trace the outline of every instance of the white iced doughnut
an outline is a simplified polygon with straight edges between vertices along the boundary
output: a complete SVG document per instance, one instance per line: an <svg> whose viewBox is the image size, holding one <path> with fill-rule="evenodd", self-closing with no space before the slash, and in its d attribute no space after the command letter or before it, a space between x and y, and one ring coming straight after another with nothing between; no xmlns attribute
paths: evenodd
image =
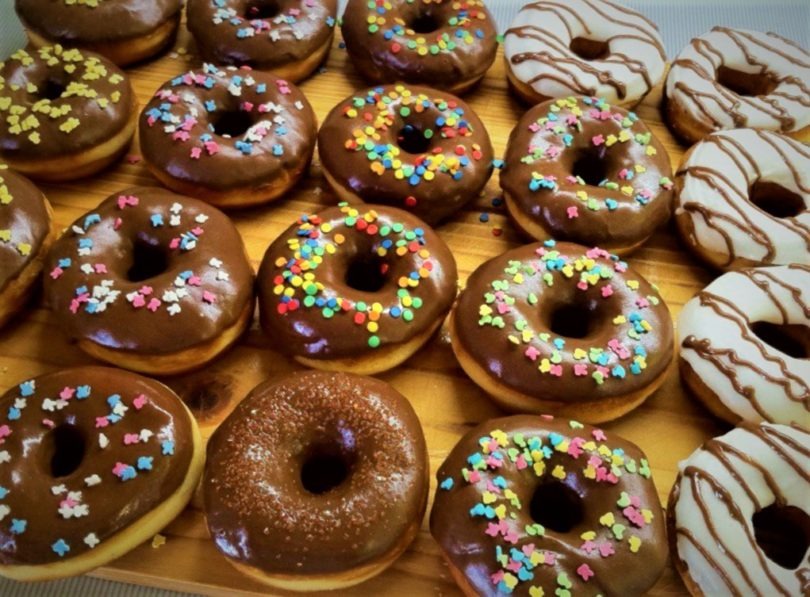
<svg viewBox="0 0 810 597"><path fill-rule="evenodd" d="M797 44L776 34L715 26L711 31L693 39L681 52L672 64L666 83L668 120L677 133L689 142L696 141L712 131L747 127L777 131L798 137L810 124L810 54Z"/></svg>
<svg viewBox="0 0 810 597"><path fill-rule="evenodd" d="M687 302L681 313L677 327L683 379L693 392L709 405L721 403L718 414L735 422L737 418L753 422L798 423L810 427L810 361L807 352L810 345L810 266L795 265L747 269L724 274ZM783 335L782 342L789 342L793 345L784 349L798 351L791 355L765 342L757 333L774 340L776 334Z"/></svg>
<svg viewBox="0 0 810 597"><path fill-rule="evenodd" d="M664 74L666 56L657 27L644 16L622 5L605 0L541 0L524 5L505 34L505 53L509 76L516 91L526 99L536 103L553 98L580 95L599 96L611 104L626 107L636 105Z"/></svg>
<svg viewBox="0 0 810 597"><path fill-rule="evenodd" d="M712 266L722 269L737 269L743 267L797 263L810 265L810 148L788 137L773 132L750 129L738 129L711 134L688 152L676 176L676 223L685 242Z"/></svg>
<svg viewBox="0 0 810 597"><path fill-rule="evenodd" d="M746 424L720 437L710 440L680 464L680 473L671 492L668 507L669 536L674 563L692 594L719 597L729 595L807 595L810 588L810 565L808 561L807 534L810 487L810 433L797 427L769 424ZM763 548L759 539L769 537L770 548Z"/></svg>

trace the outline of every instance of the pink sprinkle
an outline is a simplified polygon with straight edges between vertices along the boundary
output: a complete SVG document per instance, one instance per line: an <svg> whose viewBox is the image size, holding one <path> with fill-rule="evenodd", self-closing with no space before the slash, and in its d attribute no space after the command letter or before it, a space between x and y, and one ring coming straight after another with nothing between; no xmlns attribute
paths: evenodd
<svg viewBox="0 0 810 597"><path fill-rule="evenodd" d="M124 470L126 470L127 466L126 464L119 462L117 462L113 468L112 470L113 474L114 474L119 477L123 474Z"/></svg>
<svg viewBox="0 0 810 597"><path fill-rule="evenodd" d="M575 114L571 114L567 116L566 120L566 124L570 125L574 125L578 123L578 118Z"/></svg>
<svg viewBox="0 0 810 597"><path fill-rule="evenodd" d="M533 361L537 361L536 360L540 354L539 350L533 346L528 346L524 353L526 357Z"/></svg>
<svg viewBox="0 0 810 597"><path fill-rule="evenodd" d="M580 280L577 284L577 288L581 290L585 291L588 289L588 285L586 281L584 280Z"/></svg>
<svg viewBox="0 0 810 597"><path fill-rule="evenodd" d="M126 445L130 445L138 443L139 439L139 434L128 433L124 435L123 442Z"/></svg>
<svg viewBox="0 0 810 597"><path fill-rule="evenodd" d="M554 364L552 365L551 365L549 373L554 376L558 377L562 377L563 371L562 365L560 364Z"/></svg>
<svg viewBox="0 0 810 597"><path fill-rule="evenodd" d="M170 241L169 245L170 249L174 249L178 248L180 243L180 239L178 238L174 238Z"/></svg>
<svg viewBox="0 0 810 597"><path fill-rule="evenodd" d="M161 304L160 300L156 298L152 298L149 302L147 306L147 309L153 313L157 311Z"/></svg>
<svg viewBox="0 0 810 597"><path fill-rule="evenodd" d="M75 500L68 497L63 500L60 501L60 508L72 508L78 504L79 503Z"/></svg>
<svg viewBox="0 0 810 597"><path fill-rule="evenodd" d="M119 217L120 218L116 218L114 222L114 230L118 230L121 227L122 223L122 219Z"/></svg>
<svg viewBox="0 0 810 597"><path fill-rule="evenodd" d="M202 153L202 149L198 147L193 147L190 152L190 155L191 159L199 159Z"/></svg>
<svg viewBox="0 0 810 597"><path fill-rule="evenodd" d="M109 426L109 420L105 417L96 417L96 421L95 426L97 428L104 428L108 426Z"/></svg>
<svg viewBox="0 0 810 597"><path fill-rule="evenodd" d="M486 534L492 537L495 537L499 535L499 526L495 524L490 522L490 524L489 522L486 531L485 529L485 534Z"/></svg>
<svg viewBox="0 0 810 597"><path fill-rule="evenodd" d="M240 107L242 111L250 112L253 110L254 104L251 102L246 101L242 103Z"/></svg>
<svg viewBox="0 0 810 597"><path fill-rule="evenodd" d="M522 563L514 560L510 560L506 567L507 569L508 570L515 573L519 572L523 565Z"/></svg>
<svg viewBox="0 0 810 597"><path fill-rule="evenodd" d="M640 528L642 528L645 526L646 522L643 516L638 509L632 506L628 506L622 510L624 515L631 523Z"/></svg>
<svg viewBox="0 0 810 597"><path fill-rule="evenodd" d="M553 552L546 551L544 552L545 558L545 564L549 566L553 566L555 564L556 560L556 554Z"/></svg>
<svg viewBox="0 0 810 597"><path fill-rule="evenodd" d="M189 277L187 281L187 284L191 286L200 286L202 282L201 278L198 276L194 275L190 277Z"/></svg>
<svg viewBox="0 0 810 597"><path fill-rule="evenodd" d="M593 137L592 138L592 142L594 146L599 146L603 144L604 144L604 135L600 134Z"/></svg>
<svg viewBox="0 0 810 597"><path fill-rule="evenodd" d="M43 427L44 426L53 429L55 426L55 422L50 419L47 419L47 418L42 420Z"/></svg>
<svg viewBox="0 0 810 597"><path fill-rule="evenodd" d="M216 296L212 293L208 291L204 291L203 293L202 300L207 303L212 304L216 302Z"/></svg>
<svg viewBox="0 0 810 597"><path fill-rule="evenodd" d="M608 557L614 554L615 550L611 544L606 542L599 545L598 549L601 556L604 557Z"/></svg>
<svg viewBox="0 0 810 597"><path fill-rule="evenodd" d="M148 296L152 294L153 293L153 289L151 286L145 285L139 289L139 293L143 294L144 296Z"/></svg>
<svg viewBox="0 0 810 597"><path fill-rule="evenodd" d="M578 207L576 206L569 206L566 211L569 219L575 219L575 218L579 217Z"/></svg>
<svg viewBox="0 0 810 597"><path fill-rule="evenodd" d="M533 122L528 127L530 131L535 133L539 131L540 127L538 123L534 122Z"/></svg>
<svg viewBox="0 0 810 597"><path fill-rule="evenodd" d="M147 402L147 398L143 393L134 398L133 403L133 407L137 410L141 410L145 406Z"/></svg>
<svg viewBox="0 0 810 597"><path fill-rule="evenodd" d="M586 256L591 259L597 259L602 257L609 258L610 254L606 251L597 247L595 247L590 249L586 252Z"/></svg>
<svg viewBox="0 0 810 597"><path fill-rule="evenodd" d="M196 226L190 231L197 236L202 236L200 235L204 234L204 229L198 226Z"/></svg>
<svg viewBox="0 0 810 597"><path fill-rule="evenodd" d="M592 541L588 540L589 541L586 541L582 544L581 549L587 554L589 554L593 552L596 548L596 544Z"/></svg>
<svg viewBox="0 0 810 597"><path fill-rule="evenodd" d="M176 130L172 135L172 139L176 141L180 141L185 142L190 138L190 134L186 131L180 130Z"/></svg>
<svg viewBox="0 0 810 597"><path fill-rule="evenodd" d="M508 313L512 310L511 309L507 303L503 302L499 302L497 305L497 310L499 314L503 314Z"/></svg>
<svg viewBox="0 0 810 597"><path fill-rule="evenodd" d="M598 441L606 441L607 439L606 435L603 430L597 428L592 431L592 436Z"/></svg>
<svg viewBox="0 0 810 597"><path fill-rule="evenodd" d="M576 184L579 182L578 181L576 177L572 175L568 175L565 179L569 184Z"/></svg>
<svg viewBox="0 0 810 597"><path fill-rule="evenodd" d="M603 286L601 289L601 294L604 299L613 295L613 290L612 286L608 284L608 285Z"/></svg>
<svg viewBox="0 0 810 597"><path fill-rule="evenodd" d="M75 392L76 391L72 388L65 386L61 391L59 395L61 399L66 400L68 400L72 398Z"/></svg>
<svg viewBox="0 0 810 597"><path fill-rule="evenodd" d="M634 495L630 497L631 503L634 507L639 508L640 508L641 505L641 501L639 497L635 495Z"/></svg>
<svg viewBox="0 0 810 597"><path fill-rule="evenodd" d="M77 313L81 303L76 299L72 299L71 303L69 308L72 313L75 314Z"/></svg>
<svg viewBox="0 0 810 597"><path fill-rule="evenodd" d="M649 302L647 298L643 297L639 297L635 300L636 304L639 308L644 308L649 307Z"/></svg>
<svg viewBox="0 0 810 597"><path fill-rule="evenodd" d="M505 573L503 569L499 569L496 573L493 573L490 577L492 584L497 585L502 581L505 575Z"/></svg>
<svg viewBox="0 0 810 597"><path fill-rule="evenodd" d="M0 426L0 439L10 436L12 432L10 428L7 424L3 424L5 425Z"/></svg>
<svg viewBox="0 0 810 597"><path fill-rule="evenodd" d="M590 578L594 576L594 573L589 566L585 563L581 564L576 570L577 574L585 581L587 582Z"/></svg>
<svg viewBox="0 0 810 597"><path fill-rule="evenodd" d="M574 372L575 376L588 376L588 368L586 364L578 363L574 365Z"/></svg>
<svg viewBox="0 0 810 597"><path fill-rule="evenodd" d="M220 149L218 144L213 141L209 141L204 143L204 147L209 155L213 155L219 152Z"/></svg>
<svg viewBox="0 0 810 597"><path fill-rule="evenodd" d="M532 554L535 550L535 545L534 543L530 543L522 546L521 551L527 556L531 556Z"/></svg>
<svg viewBox="0 0 810 597"><path fill-rule="evenodd" d="M117 204L119 209L123 209L128 206L137 206L140 200L135 196L125 196L123 195L118 197Z"/></svg>
<svg viewBox="0 0 810 597"><path fill-rule="evenodd" d="M622 273L626 271L627 267L627 264L623 262L619 261L614 264L614 267L615 271Z"/></svg>
<svg viewBox="0 0 810 597"><path fill-rule="evenodd" d="M515 465L517 470L524 470L528 466L526 462L525 458L523 454L520 454L516 459L515 461Z"/></svg>
<svg viewBox="0 0 810 597"><path fill-rule="evenodd" d="M618 176L620 179L625 180L627 179L629 172L628 168L624 168L619 171Z"/></svg>
<svg viewBox="0 0 810 597"><path fill-rule="evenodd" d="M133 307L137 308L141 308L142 307L146 304L145 299L142 294L136 294L133 299L132 302Z"/></svg>
<svg viewBox="0 0 810 597"><path fill-rule="evenodd" d="M56 266L50 273L50 277L55 280L59 278L64 272L63 268Z"/></svg>
<svg viewBox="0 0 810 597"><path fill-rule="evenodd" d="M499 468L503 466L503 461L499 459L497 459L493 457L489 457L486 461L486 465L487 464L489 468L495 469Z"/></svg>
<svg viewBox="0 0 810 597"><path fill-rule="evenodd" d="M471 471L468 476L468 481L470 484L474 484L479 482L480 480L480 475L479 471Z"/></svg>
<svg viewBox="0 0 810 597"><path fill-rule="evenodd" d="M549 157L554 158L558 156L561 152L562 151L560 147L556 146L549 146L546 151L546 155Z"/></svg>
<svg viewBox="0 0 810 597"><path fill-rule="evenodd" d="M106 265L102 263L98 263L93 266L94 267L94 271L98 274L104 274L108 273L108 271Z"/></svg>
<svg viewBox="0 0 810 597"><path fill-rule="evenodd" d="M504 535L504 540L508 543L513 544L517 544L519 539L518 535L514 531L510 531Z"/></svg>

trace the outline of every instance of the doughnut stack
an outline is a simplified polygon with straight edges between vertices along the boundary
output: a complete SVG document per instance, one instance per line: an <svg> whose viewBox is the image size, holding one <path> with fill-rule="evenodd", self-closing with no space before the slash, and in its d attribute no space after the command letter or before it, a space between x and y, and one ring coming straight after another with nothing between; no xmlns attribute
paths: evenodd
<svg viewBox="0 0 810 597"><path fill-rule="evenodd" d="M643 594L654 587L670 561L692 595L805 594L810 576L810 132L810 52L778 34L719 26L695 38L669 63L659 29L647 16L611 0L539 0L525 4L501 34L484 0L349 0L342 17L332 0L42 0L14 0L31 42L0 63L0 322L25 372L0 388L0 575L23 581L51 580L90 572L135 549L174 521L191 504L202 511L213 546L236 571L276 591L396 589L372 582L418 541L422 554L438 551L465 595ZM662 471L645 453L657 439L639 432L641 447L620 436L661 412L676 417L670 398L678 382L722 427L680 464L667 503L652 479ZM670 221L707 285L678 310L680 298L658 287L654 253L671 241L662 230ZM471 231L471 212L497 187L509 231L499 253ZM48 355L43 327L75 346L70 361ZM430 378L449 361L459 391L437 395ZM509 101L511 135L490 118L489 102ZM422 531L432 478L436 478L427 536ZM56 185L84 185L86 201ZM661 89L660 115L671 135L652 122ZM668 154L680 141L684 155L679 165ZM321 74L345 69L335 87ZM449 419L465 428L438 428Z"/></svg>

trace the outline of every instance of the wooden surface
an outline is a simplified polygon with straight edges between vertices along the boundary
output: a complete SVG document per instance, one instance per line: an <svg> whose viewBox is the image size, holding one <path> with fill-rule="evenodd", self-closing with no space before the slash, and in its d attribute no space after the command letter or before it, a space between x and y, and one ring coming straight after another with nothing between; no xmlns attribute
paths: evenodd
<svg viewBox="0 0 810 597"><path fill-rule="evenodd" d="M268 593L264 587L237 572L217 551L207 535L202 512L194 503L163 532L168 541L158 549L147 543L94 574L100 577L196 593L224 594ZM409 398L424 425L433 473L458 439L469 427L501 413L459 368L453 356L446 333L440 333L421 353L395 370L379 375ZM708 413L685 394L673 365L664 386L640 408L605 428L632 440L647 452L660 497L665 502L679 463L706 439L725 431ZM193 406L207 436L219 420L257 383L293 370L298 367L274 350L254 322L252 329L236 347L199 373L165 380ZM71 366L92 363L92 359L64 340L53 316L37 303L0 335L0 393L29 377ZM483 196L438 230L455 254L462 282L481 262L522 243L501 209L492 207L492 199L500 195L496 173ZM713 277L685 251L670 227L665 227L628 259L647 279L659 286L675 320L685 302ZM426 517L421 532L404 556L384 574L342 594L359 595L452 595L459 594L428 531ZM335 196L327 189L316 158L310 174L295 192L270 206L233 214L255 268L272 240L300 215L335 203ZM142 164L131 159L93 179L42 187L54 206L58 224L66 226L111 194L131 185L158 185ZM508 92L500 57L481 86L466 98L486 123L498 156L502 156L509 133L524 109ZM363 86L336 40L325 70L301 84L321 121L336 103ZM190 39L184 31L176 45L180 51L130 71L140 104L145 104L155 90L172 76L198 65ZM683 151L659 119L660 89L636 109L668 150L675 167ZM650 594L671 595L687 593L671 566ZM483 211L491 215L487 224L479 220ZM431 473L431 502L436 483ZM139 154L136 141L129 157Z"/></svg>

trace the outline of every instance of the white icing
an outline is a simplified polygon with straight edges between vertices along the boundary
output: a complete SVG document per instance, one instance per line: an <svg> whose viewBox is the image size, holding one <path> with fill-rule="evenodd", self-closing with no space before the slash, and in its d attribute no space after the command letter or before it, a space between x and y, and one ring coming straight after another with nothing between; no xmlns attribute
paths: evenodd
<svg viewBox="0 0 810 597"><path fill-rule="evenodd" d="M810 149L798 142L777 133L747 129L737 129L711 134L692 148L685 163L680 167L681 191L676 199L676 212L678 216L689 215L694 229L694 237L689 242L726 256L732 255L765 265L795 263L810 264ZM798 195L804 200L805 210L794 217L777 218L754 206L749 200L749 188L759 180L777 184ZM745 221L744 215L776 246L774 254L768 258L768 243L752 237L752 227ZM718 214L709 224L699 211L684 209L691 203L696 203ZM756 164L751 163L746 153L756 160ZM706 168L712 171L705 181ZM797 173L798 180L794 177L790 164ZM725 200L722 191L728 195L732 201Z"/></svg>
<svg viewBox="0 0 810 597"><path fill-rule="evenodd" d="M750 323L761 321L780 325L785 323L810 326L810 319L806 312L810 307L810 268L781 266L766 268L757 268L724 274L685 304L679 319L677 329L681 357L691 366L695 373L729 410L746 420L753 422L768 421L787 424L793 422L810 427L810 385L810 360L794 358L761 341L749 328ZM716 364L700 355L696 350L682 346L684 339L690 336L709 341L712 351L733 350L737 358L756 367L735 366L726 355L720 359L721 366L734 368L740 386L753 390L753 400L739 392ZM720 316L708 305L700 304L703 293L724 298L743 313L747 320L740 321L740 315L727 305L716 303L725 316ZM782 361L793 377L785 378L780 367ZM737 321L744 326L751 338L745 338ZM783 307L787 317L786 323L776 301ZM792 289L800 289L798 300L792 293ZM773 378L764 377L757 369Z"/></svg>
<svg viewBox="0 0 810 597"><path fill-rule="evenodd" d="M757 511L774 503L776 498L761 471L735 454L725 453L733 469L734 473L714 454L703 447L680 464L679 495L673 506L677 530L677 557L687 566L689 575L699 586L702 594L716 597L735 594L802 595L802 577L810 574L809 553L805 554L798 570L789 570L770 560L752 540L754 533L751 518ZM806 456L810 445L810 434L790 426L763 424L761 430L767 433L769 440L777 445L782 454L750 430L738 428L714 440L732 447L771 474L787 504L808 511L810 491L810 459ZM733 517L723 498L732 499L742 515L743 525ZM713 562L709 561L687 537L690 533ZM718 493L703 476L715 479L724 491ZM735 564L733 558L741 564L741 568L750 577L750 583ZM709 512L708 520L703 516L698 499ZM710 524L719 532L720 541L711 535ZM759 504L754 503L742 483L748 486ZM803 471L803 475L793 468L787 458ZM698 487L697 493L692 489L693 479ZM701 472L698 476L693 475L695 469ZM776 585L767 573L781 586ZM787 436L788 442L779 436ZM763 566L757 554L762 556Z"/></svg>
<svg viewBox="0 0 810 597"><path fill-rule="evenodd" d="M532 87L536 93L551 98L568 96L572 94L596 95L615 105L630 106L636 104L651 88L640 71L645 69L653 86L662 78L665 67L665 55L662 42L656 27L638 13L621 5L605 0L541 0L524 6L513 21L505 36L504 48L507 62L516 79ZM583 60L569 48L571 41L577 37L607 42L610 54L603 59ZM525 53L536 54L543 53L556 58L550 64L541 60L531 59L515 64L513 58ZM626 90L624 97L620 97L614 86L600 79L599 72L624 83ZM597 74L586 72L588 66L599 70ZM516 30L524 31L522 37L516 34ZM573 64L559 59L575 60Z"/></svg>
<svg viewBox="0 0 810 597"><path fill-rule="evenodd" d="M810 54L797 46L773 34L739 29L717 28L695 39L681 52L673 63L666 81L666 94L669 99L685 109L690 116L715 130L736 128L742 126L787 132L798 131L810 124ZM717 83L717 70L721 65L734 70L749 73L766 72L780 82L769 96L741 96ZM782 128L773 100L795 120L793 125ZM735 123L733 114L735 110L744 121L743 125ZM748 63L746 52L752 56L755 64ZM779 54L791 56L792 61ZM738 44L745 46L744 52ZM697 99L691 94L699 94Z"/></svg>

